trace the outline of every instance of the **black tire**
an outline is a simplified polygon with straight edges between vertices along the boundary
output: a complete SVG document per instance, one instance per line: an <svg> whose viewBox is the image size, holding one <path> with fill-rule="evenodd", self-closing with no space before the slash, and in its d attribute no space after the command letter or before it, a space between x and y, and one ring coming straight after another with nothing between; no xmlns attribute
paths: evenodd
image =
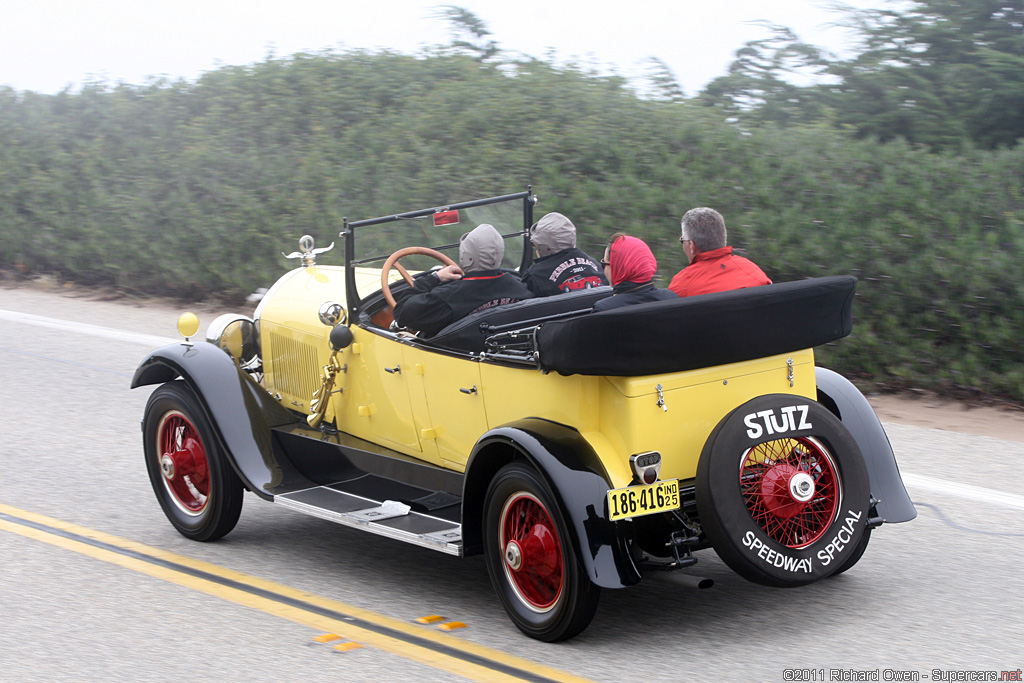
<svg viewBox="0 0 1024 683"><path fill-rule="evenodd" d="M568 639L583 631L593 619L599 600L600 588L592 583L579 562L561 510L547 484L534 468L519 462L513 462L501 469L489 484L484 506L484 552L487 569L496 592L510 618L521 631L532 638L549 642Z"/></svg>
<svg viewBox="0 0 1024 683"><path fill-rule="evenodd" d="M865 529L865 531L858 545L849 556L845 558L831 576L834 577L850 569L859 562L867 548L871 535L871 528Z"/></svg>
<svg viewBox="0 0 1024 683"><path fill-rule="evenodd" d="M168 520L183 535L196 541L211 541L222 537L233 529L239 518L243 500L243 486L221 449L217 436L203 408L191 389L183 381L171 381L157 388L149 397L143 422L144 446L147 469L154 492Z"/></svg>
<svg viewBox="0 0 1024 683"><path fill-rule="evenodd" d="M770 395L755 398L731 412L714 430L705 445L697 468L697 506L703 528L720 558L743 578L765 585L785 587L809 584L852 566L863 552L870 505L868 473L857 443L840 421L824 407L809 399L788 395Z"/></svg>

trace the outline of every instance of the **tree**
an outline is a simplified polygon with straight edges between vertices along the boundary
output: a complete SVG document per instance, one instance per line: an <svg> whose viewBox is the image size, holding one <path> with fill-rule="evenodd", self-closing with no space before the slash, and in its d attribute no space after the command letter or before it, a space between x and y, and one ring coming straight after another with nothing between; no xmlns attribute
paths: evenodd
<svg viewBox="0 0 1024 683"><path fill-rule="evenodd" d="M988 148L1014 144L1024 136L1024 0L891 0L891 9L858 9L837 4L845 18L839 23L858 34L857 55L842 61L800 41L788 28L771 26L771 37L750 42L738 51L727 75L712 82L699 96L703 103L720 107L731 117L782 124L822 121L853 130L859 137L875 137L884 141L899 137L937 149L973 144ZM819 76L817 84L801 87L792 83L796 74Z"/></svg>
<svg viewBox="0 0 1024 683"><path fill-rule="evenodd" d="M784 125L815 120L822 116L822 99L816 88L800 87L790 80L795 75L816 76L822 74L828 65L829 54L816 47L801 41L790 28L765 22L758 22L771 34L766 38L750 41L738 50L727 74L712 81L698 97L699 101L708 106L720 107L729 119L761 121Z"/></svg>
<svg viewBox="0 0 1024 683"><path fill-rule="evenodd" d="M884 140L897 135L938 148L952 147L967 139L985 147L1011 145L1024 136L1024 0L915 0L907 10L847 10L848 25L861 34L860 54L850 60L833 63L827 70L841 80L834 92L838 123L854 127L860 135L872 135Z"/></svg>
<svg viewBox="0 0 1024 683"><path fill-rule="evenodd" d="M685 94L674 73L664 61L656 57L651 57L647 60L648 64L647 78L650 82L654 99L670 102L681 102L685 100Z"/></svg>
<svg viewBox="0 0 1024 683"><path fill-rule="evenodd" d="M457 52L471 55L476 61L483 62L498 55L501 51L497 43L493 40L485 40L488 36L492 35L484 21L471 11L463 7L452 5L447 5L437 8L434 16L449 22L453 40L450 47Z"/></svg>

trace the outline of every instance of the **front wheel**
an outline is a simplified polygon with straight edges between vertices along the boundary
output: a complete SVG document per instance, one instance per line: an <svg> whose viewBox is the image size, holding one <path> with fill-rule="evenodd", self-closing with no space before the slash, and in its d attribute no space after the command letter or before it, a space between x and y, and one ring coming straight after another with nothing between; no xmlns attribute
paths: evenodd
<svg viewBox="0 0 1024 683"><path fill-rule="evenodd" d="M183 381L172 381L159 387L150 395L143 422L145 459L150 480L156 496L168 519L179 532L190 539L201 541L216 540L231 531L239 520L243 499L243 486L218 444L217 438L204 410L192 391Z"/></svg>
<svg viewBox="0 0 1024 683"><path fill-rule="evenodd" d="M522 463L513 462L501 469L489 485L485 500L484 517L485 559L492 584L507 613L518 628L532 638L549 642L568 639L583 631L593 619L601 589L592 583L578 561L560 508L546 483L534 468Z"/></svg>

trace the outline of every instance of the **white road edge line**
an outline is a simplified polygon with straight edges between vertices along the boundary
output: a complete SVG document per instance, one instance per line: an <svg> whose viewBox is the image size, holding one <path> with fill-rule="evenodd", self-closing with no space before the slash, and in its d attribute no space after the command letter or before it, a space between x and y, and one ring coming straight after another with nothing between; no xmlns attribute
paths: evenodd
<svg viewBox="0 0 1024 683"><path fill-rule="evenodd" d="M927 490L985 503L1002 505L1019 509L1024 509L1024 496L999 491L957 482L952 482L912 473L900 472L904 483L909 488Z"/></svg>
<svg viewBox="0 0 1024 683"><path fill-rule="evenodd" d="M180 340L118 330L104 327L0 309L0 320L7 320L122 341L134 342L155 348L169 344ZM999 491L956 482L952 482L907 472L901 472L903 481L908 487L927 490L985 503L997 504L1024 510L1024 496Z"/></svg>
<svg viewBox="0 0 1024 683"><path fill-rule="evenodd" d="M160 347L182 340L152 335L130 332L88 324L51 318L32 314L0 309L0 320L29 324L58 330L71 332L120 341L136 343L154 348Z"/></svg>

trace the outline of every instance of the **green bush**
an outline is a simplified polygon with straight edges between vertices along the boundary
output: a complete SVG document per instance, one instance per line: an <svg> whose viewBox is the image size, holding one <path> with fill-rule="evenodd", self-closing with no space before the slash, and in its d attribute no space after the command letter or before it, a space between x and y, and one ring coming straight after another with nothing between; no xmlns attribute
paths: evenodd
<svg viewBox="0 0 1024 683"><path fill-rule="evenodd" d="M540 197L539 212L559 210L575 220L583 248L599 254L608 234L621 229L648 240L659 259L662 285L686 263L677 241L679 216L692 206L709 205L724 213L736 250L756 260L775 281L848 273L860 278L853 336L819 350L819 361L869 385L986 393L1024 402L1024 369L1018 340L1024 335L1024 154L1021 148L936 154L900 141L858 140L825 127L743 129L718 120L715 112L691 102L651 102L637 98L620 80L535 60L498 66L464 57L327 52L216 70L193 83L157 81L144 86L92 85L51 96L0 89L0 268L53 273L72 281L184 298L239 297L270 283L290 264L279 257L308 232L322 245L336 239L343 217L356 219L533 187Z"/></svg>

